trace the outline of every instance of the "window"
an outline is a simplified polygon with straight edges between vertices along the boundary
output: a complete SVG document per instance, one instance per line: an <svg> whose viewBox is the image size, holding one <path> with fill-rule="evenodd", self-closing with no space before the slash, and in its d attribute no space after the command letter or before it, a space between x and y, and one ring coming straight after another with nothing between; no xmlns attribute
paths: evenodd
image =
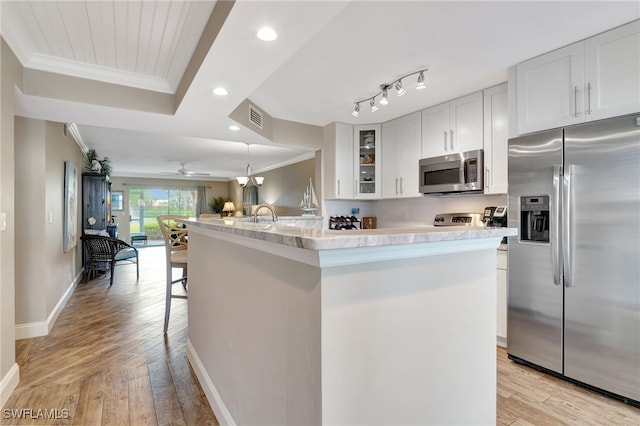
<svg viewBox="0 0 640 426"><path fill-rule="evenodd" d="M156 217L160 215L179 215L191 217L195 216L196 188L139 188L131 187L129 191L130 234L144 232L147 236L149 242L154 241L162 242L162 237Z"/></svg>
<svg viewBox="0 0 640 426"><path fill-rule="evenodd" d="M112 210L121 211L122 211L124 207L123 200L124 196L123 198L124 193L121 191L113 191L111 195L111 206Z"/></svg>

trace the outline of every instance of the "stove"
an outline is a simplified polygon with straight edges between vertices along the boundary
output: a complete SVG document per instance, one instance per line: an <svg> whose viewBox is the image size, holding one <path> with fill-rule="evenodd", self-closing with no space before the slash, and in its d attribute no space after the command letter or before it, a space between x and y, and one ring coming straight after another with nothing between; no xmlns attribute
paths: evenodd
<svg viewBox="0 0 640 426"><path fill-rule="evenodd" d="M483 219L485 215L478 213L446 213L442 214L437 214L434 219L434 226L469 226L480 227L485 226Z"/></svg>

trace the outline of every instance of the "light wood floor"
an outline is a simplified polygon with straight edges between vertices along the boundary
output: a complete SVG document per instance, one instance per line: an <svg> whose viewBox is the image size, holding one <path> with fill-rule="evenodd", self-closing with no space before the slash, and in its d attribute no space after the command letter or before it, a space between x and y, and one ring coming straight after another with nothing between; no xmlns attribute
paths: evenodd
<svg viewBox="0 0 640 426"><path fill-rule="evenodd" d="M164 247L140 248L140 281L136 282L134 265L121 264L116 267L113 287L109 287L108 277L101 277L88 283L80 283L48 336L17 341L16 356L20 369L20 383L0 413L0 424L148 425L199 425L218 424L216 419L185 357L187 332L186 300L173 298L169 333L163 338L164 294ZM31 409L26 420L7 419L7 409ZM37 419L39 410L54 410L54 416L65 417L65 408L69 418L47 420ZM176 293L182 290L181 285L175 285Z"/></svg>
<svg viewBox="0 0 640 426"><path fill-rule="evenodd" d="M218 424L185 357L187 333L186 301L174 298L168 336L163 339L162 330L164 307L164 260L162 247L148 247L140 250L141 261L140 282L135 282L135 266L117 266L113 288L109 288L107 277L80 284L47 337L17 341L16 347L21 379L20 384L0 413L0 424L145 425L195 425ZM498 368L497 425L640 425L640 410L508 361L504 348L498 348L497 359ZM63 417L67 409L68 419L6 419L7 409L31 409L34 416L41 410L57 410L58 417Z"/></svg>

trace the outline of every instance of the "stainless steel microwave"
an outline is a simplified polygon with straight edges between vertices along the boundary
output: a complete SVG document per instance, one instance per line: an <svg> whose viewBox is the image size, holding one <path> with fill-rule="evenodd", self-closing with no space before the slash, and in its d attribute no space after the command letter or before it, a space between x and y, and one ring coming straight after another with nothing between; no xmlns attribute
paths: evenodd
<svg viewBox="0 0 640 426"><path fill-rule="evenodd" d="M428 194L461 193L466 192L479 192L483 191L483 159L484 157L482 149L478 150L450 154L442 156L427 158L419 160L419 188L421 193Z"/></svg>

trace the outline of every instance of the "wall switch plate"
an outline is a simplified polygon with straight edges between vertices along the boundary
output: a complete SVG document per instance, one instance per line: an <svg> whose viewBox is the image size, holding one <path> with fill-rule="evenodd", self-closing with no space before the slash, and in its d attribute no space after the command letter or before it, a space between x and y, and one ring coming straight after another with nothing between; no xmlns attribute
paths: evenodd
<svg viewBox="0 0 640 426"><path fill-rule="evenodd" d="M354 215L359 214L360 210L359 208L351 208L351 214Z"/></svg>
<svg viewBox="0 0 640 426"><path fill-rule="evenodd" d="M0 231L5 231L7 227L6 212L0 212Z"/></svg>

